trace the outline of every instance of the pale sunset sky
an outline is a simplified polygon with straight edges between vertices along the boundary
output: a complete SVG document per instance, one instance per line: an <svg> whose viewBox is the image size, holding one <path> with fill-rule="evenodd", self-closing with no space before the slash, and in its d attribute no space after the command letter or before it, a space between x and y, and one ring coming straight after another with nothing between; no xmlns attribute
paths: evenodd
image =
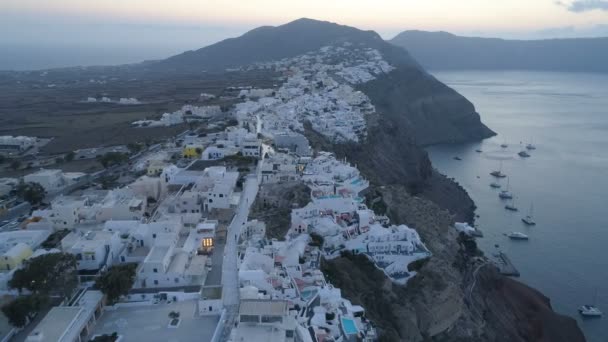
<svg viewBox="0 0 608 342"><path fill-rule="evenodd" d="M403 30L413 29L435 31L442 30L462 35L526 39L565 37L585 37L608 36L608 0L363 0L135 0L0 0L0 46L19 47L15 50L8 49L13 59L22 61L23 48L62 47L66 50L77 49L84 59L97 55L91 49L115 50L114 62L134 62L144 59L162 58L186 50L199 48L226 38L237 36L253 28L264 25L278 25L303 17L330 21L376 31L388 40ZM0 59L0 69L4 69L2 63L11 63Z"/></svg>

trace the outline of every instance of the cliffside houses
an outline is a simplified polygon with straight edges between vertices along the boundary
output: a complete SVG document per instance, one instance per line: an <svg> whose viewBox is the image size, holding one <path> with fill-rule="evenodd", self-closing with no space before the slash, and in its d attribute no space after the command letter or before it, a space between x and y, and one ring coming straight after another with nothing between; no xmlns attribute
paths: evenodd
<svg viewBox="0 0 608 342"><path fill-rule="evenodd" d="M23 136L0 136L0 153L7 154L18 154L22 153L35 146L37 142L37 138L33 137Z"/></svg>
<svg viewBox="0 0 608 342"><path fill-rule="evenodd" d="M39 183L44 188L46 192L51 194L59 192L67 187L85 179L88 176L84 173L78 172L64 172L58 169L43 169L24 176L23 179L26 183L32 182L33 183Z"/></svg>
<svg viewBox="0 0 608 342"><path fill-rule="evenodd" d="M179 125L187 122L204 120L220 114L221 110L219 106L200 106L185 105L180 109L171 113L164 113L159 120L139 120L132 123L132 126L139 127L157 127Z"/></svg>

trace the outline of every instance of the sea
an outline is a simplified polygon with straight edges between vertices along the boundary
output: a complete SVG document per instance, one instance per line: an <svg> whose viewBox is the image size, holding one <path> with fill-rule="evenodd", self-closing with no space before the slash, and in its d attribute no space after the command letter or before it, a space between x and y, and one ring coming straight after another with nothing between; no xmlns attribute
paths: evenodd
<svg viewBox="0 0 608 342"><path fill-rule="evenodd" d="M513 71L436 71L431 73L438 79L462 94L474 104L484 123L499 135L476 143L434 146L427 149L434 165L444 175L452 177L466 189L478 207L476 224L485 235L477 243L488 256L501 251L507 254L521 274L520 280L537 289L550 298L553 309L559 313L575 317L589 342L608 342L608 74ZM489 186L495 180L489 173L500 168L502 163L502 173L508 174L508 185L519 212L505 211L506 201L498 199L499 190ZM576 309L583 304L596 304L605 314L604 318L582 319ZM529 241L511 241L504 234L512 231L523 232L529 236ZM521 220L531 210L537 226L525 226ZM529 159L517 156L529 142L537 148L529 152ZM501 179L502 189L507 188L507 179Z"/></svg>

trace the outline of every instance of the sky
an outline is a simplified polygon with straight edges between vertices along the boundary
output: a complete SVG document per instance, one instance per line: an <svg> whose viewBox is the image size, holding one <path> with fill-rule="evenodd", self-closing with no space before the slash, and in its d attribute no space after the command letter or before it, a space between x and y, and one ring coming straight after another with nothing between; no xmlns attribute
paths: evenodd
<svg viewBox="0 0 608 342"><path fill-rule="evenodd" d="M376 31L388 40L403 30L413 29L435 31L443 30L461 35L525 39L608 36L608 0L356 0L88 0L0 0L0 45L6 50L0 56L0 69L16 69L31 68L39 65L60 66L78 64L115 64L162 58L187 50L196 49L230 37L237 36L253 28L264 25L278 25L303 17L330 21Z"/></svg>

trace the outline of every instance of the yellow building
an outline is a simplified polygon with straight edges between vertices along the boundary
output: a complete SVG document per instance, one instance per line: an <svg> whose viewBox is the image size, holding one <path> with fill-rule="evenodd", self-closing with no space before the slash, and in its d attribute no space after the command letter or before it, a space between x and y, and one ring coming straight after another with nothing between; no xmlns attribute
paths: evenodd
<svg viewBox="0 0 608 342"><path fill-rule="evenodd" d="M204 147L200 145L186 145L183 150L183 157L186 158L200 158L202 153L204 149Z"/></svg>
<svg viewBox="0 0 608 342"><path fill-rule="evenodd" d="M23 243L18 243L3 254L1 258L0 267L0 271L4 271L3 272L12 270L21 265L24 260L31 256L33 252L27 244Z"/></svg>

